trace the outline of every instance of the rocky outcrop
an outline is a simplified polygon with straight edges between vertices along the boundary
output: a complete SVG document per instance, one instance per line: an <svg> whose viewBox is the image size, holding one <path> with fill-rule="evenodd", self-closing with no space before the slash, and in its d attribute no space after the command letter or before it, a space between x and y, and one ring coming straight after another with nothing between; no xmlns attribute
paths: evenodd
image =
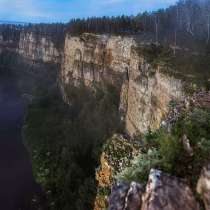
<svg viewBox="0 0 210 210"><path fill-rule="evenodd" d="M144 210L199 210L199 206L195 199L191 190L183 181L175 177L165 174L158 170L151 169L145 193L142 186L142 185L136 183L126 184L125 183L114 186L112 190L112 193L109 200L109 210L135 210L139 209Z"/></svg>
<svg viewBox="0 0 210 210"><path fill-rule="evenodd" d="M119 36L94 35L92 34L84 34L79 37L74 37L67 35L65 40L64 55L64 59L62 67L62 77L64 85L70 82L74 82L76 84L82 80L88 86L95 81L98 82L103 80L107 80L112 83L119 86L123 79L123 75L128 71L131 54L131 47L133 44L133 39L129 38L123 38Z"/></svg>
<svg viewBox="0 0 210 210"><path fill-rule="evenodd" d="M134 142L128 140L121 135L116 134L106 142L104 146L100 161L100 166L96 171L96 179L98 182L98 190L95 202L95 205L94 210L100 210L104 209L107 205L107 199L111 188L114 181L114 176L119 172L130 165L131 161L139 152L139 145Z"/></svg>
<svg viewBox="0 0 210 210"><path fill-rule="evenodd" d="M127 132L131 135L134 135L139 132L142 133L159 128L161 122L166 116L169 110L169 105L170 101L175 100L181 100L184 95L183 86L182 81L163 73L161 68L166 68L164 67L160 67L157 69L155 69L139 54L137 49L134 49L132 55L130 66L129 80L127 94L127 107L123 110L127 110L125 119Z"/></svg>
<svg viewBox="0 0 210 210"><path fill-rule="evenodd" d="M130 210L139 210L142 204L142 200L141 198L143 194L144 190L144 189L142 185L135 182L133 182L129 184L127 183L117 183L112 189L112 193L109 199L109 210L121 210L125 209Z"/></svg>
<svg viewBox="0 0 210 210"><path fill-rule="evenodd" d="M149 130L153 130L159 127L161 121L166 115L168 111L168 105L171 100L180 100L184 94L182 81L162 73L161 69L166 67L158 67L158 69L154 69L145 59L140 50L142 47L131 38L129 37L93 35L94 34L84 34L79 37L66 36L64 52L64 58L61 73L61 78L63 86L67 85L70 83L77 84L81 82L90 87L94 82L107 81L113 84L121 89L121 101L119 108L122 118L126 126L127 132L132 136L138 133L143 133Z"/></svg>
<svg viewBox="0 0 210 210"><path fill-rule="evenodd" d="M161 172L162 171L152 169L150 173L149 178L147 185L145 195L144 193L143 199L142 210L181 210L179 209L188 210L198 210L199 208L198 204L195 199L191 190L187 185L180 180L175 177L170 176Z"/></svg>
<svg viewBox="0 0 210 210"><path fill-rule="evenodd" d="M204 167L202 171L199 179L197 185L197 191L201 196L203 200L205 205L205 209L208 210L210 210L210 164L205 167Z"/></svg>
<svg viewBox="0 0 210 210"><path fill-rule="evenodd" d="M180 100L184 94L182 81L163 73L164 66L155 68L147 61L142 53L142 43L139 43L131 37L112 36L105 35L85 34L76 37L67 34L65 40L64 49L59 49L51 37L40 33L21 31L19 35L19 39L16 39L14 43L10 40L5 41L0 36L0 51L5 47L16 52L20 56L28 60L31 64L43 62L46 63L61 64L61 68L59 78L62 91L65 99L65 87L69 84L78 84L82 82L87 86L92 86L93 83L104 81L112 84L117 87L120 93L121 97L119 108L121 114L121 118L129 135L133 136L139 133L144 133L149 130L154 130L159 127L162 120L169 111L168 103L172 100ZM9 44L16 46L16 48L12 48Z"/></svg>
<svg viewBox="0 0 210 210"><path fill-rule="evenodd" d="M119 135L115 134L114 136L105 143L101 157L101 164L98 170L97 169L96 177L99 182L100 187L105 187L109 186L110 187L112 185L113 177L115 174L120 172L124 168L129 166L131 161L139 152L139 144L128 140L121 135Z"/></svg>
<svg viewBox="0 0 210 210"><path fill-rule="evenodd" d="M49 36L38 34L31 32L32 33L26 32L21 32L20 35L19 45L17 51L19 55L23 56L23 57L31 60L34 62L43 61L41 62L52 63L60 63L61 61L61 52L57 49Z"/></svg>

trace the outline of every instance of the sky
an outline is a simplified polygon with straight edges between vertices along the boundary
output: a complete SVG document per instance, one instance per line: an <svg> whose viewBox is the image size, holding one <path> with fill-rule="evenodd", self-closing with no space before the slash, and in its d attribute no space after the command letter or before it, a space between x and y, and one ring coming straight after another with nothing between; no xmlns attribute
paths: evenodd
<svg viewBox="0 0 210 210"><path fill-rule="evenodd" d="M104 16L128 15L135 15L139 13L139 12L156 10L160 8L165 8L172 4L176 3L176 0L0 0L0 21L9 21L32 22L67 22L73 18L84 18L92 16Z"/></svg>

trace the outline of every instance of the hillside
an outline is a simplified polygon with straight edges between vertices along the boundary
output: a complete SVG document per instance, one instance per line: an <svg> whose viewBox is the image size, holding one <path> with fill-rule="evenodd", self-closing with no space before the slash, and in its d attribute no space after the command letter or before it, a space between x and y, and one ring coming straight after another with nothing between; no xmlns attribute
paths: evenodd
<svg viewBox="0 0 210 210"><path fill-rule="evenodd" d="M35 179L42 185L47 201L46 209L55 210L101 210L105 209L116 210L188 210L209 209L209 183L210 127L210 83L209 18L210 0L185 0L165 10L140 14L134 17L92 18L84 20L72 20L68 25L58 24L0 25L0 68L9 70L18 76L20 90L33 95L33 100L28 110L23 131L25 144L30 152ZM31 209L44 209L39 197L34 196Z"/></svg>

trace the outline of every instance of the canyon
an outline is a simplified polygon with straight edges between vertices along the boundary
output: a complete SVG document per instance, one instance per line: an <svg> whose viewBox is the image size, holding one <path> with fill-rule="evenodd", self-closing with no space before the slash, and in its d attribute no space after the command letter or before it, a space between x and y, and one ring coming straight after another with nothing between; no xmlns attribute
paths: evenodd
<svg viewBox="0 0 210 210"><path fill-rule="evenodd" d="M59 87L64 101L71 107L71 101L68 97L67 89L72 86L79 87L81 84L94 92L94 85L104 83L113 85L116 89L120 99L118 108L120 115L120 119L124 129L124 134L115 134L106 144L111 146L117 154L116 158L113 158L113 153L108 154L106 149L102 152L100 160L101 164L96 171L96 178L98 182L98 188L111 188L113 184L114 172L119 172L129 165L131 160L137 155L139 146L135 141L135 137L144 135L145 133L155 131L166 123L168 115L171 110L171 103L176 104L183 103L187 108L188 100L188 96L187 87L191 85L186 78L177 77L177 75L169 72L173 72L173 67L168 67L165 63L161 62L155 64L150 62L144 52L144 48L149 46L148 43L144 43L137 41L134 37L130 36L99 35L87 33L77 36L66 34L63 44L63 48L57 47L52 37L32 32L20 32L18 40L6 40L0 33L0 57L5 58L9 55L9 62L2 59L2 66L24 66L24 72L38 80L52 74L54 79L49 84L57 83ZM149 176L149 180L144 197L143 210L156 209L158 201L155 204L150 198L151 195L163 202L172 203L170 209L199 209L190 188L179 180L161 172L152 169ZM122 188L127 193L135 192L137 203L137 207L129 207L130 210L140 209L140 199L137 195L142 195L142 186L137 183L132 185L117 185L113 188L109 205L111 210L120 209L125 209L125 203L129 200L126 198L122 202L123 204L121 208L114 206L115 202L115 196L119 198ZM95 204L95 210L101 210L106 208L107 196L101 195L97 193ZM172 192L163 200L155 197L156 187L158 190L160 185L167 193ZM185 200L176 208L173 207L173 200L170 196L174 196L177 194ZM175 192L171 190L170 182L172 182L177 191ZM117 160L122 160L122 163L118 163ZM126 163L127 157L131 159ZM164 207L160 205L159 209ZM10 62L14 59L14 63Z"/></svg>
<svg viewBox="0 0 210 210"><path fill-rule="evenodd" d="M57 49L50 36L44 36L31 33L25 33L21 32L19 41L14 48L8 46L14 46L13 40L5 41L0 41L0 50L3 54L4 49L15 52L19 56L26 60L33 65L41 63L49 63L57 65L58 77L63 94L65 99L65 86L72 84L76 85L82 82L89 87L94 83L105 81L114 85L118 88L121 98L119 108L122 120L125 124L125 128L129 135L133 136L139 133L144 133L149 130L154 130L158 128L161 122L167 114L169 102L173 100L182 100L185 95L184 90L184 82L176 77L165 74L161 69L168 68L161 65L155 68L149 63L141 52L144 46L131 37L112 36L104 35L84 34L78 37L67 34L64 43L64 49Z"/></svg>

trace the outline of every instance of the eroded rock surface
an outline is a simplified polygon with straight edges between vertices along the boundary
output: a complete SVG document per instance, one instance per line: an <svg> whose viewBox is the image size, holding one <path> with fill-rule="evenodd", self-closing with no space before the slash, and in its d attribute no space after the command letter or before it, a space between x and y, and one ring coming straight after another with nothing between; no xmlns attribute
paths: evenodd
<svg viewBox="0 0 210 210"><path fill-rule="evenodd" d="M62 85L65 86L71 83L76 84L83 82L86 86L91 86L94 82L107 81L120 88L121 90L121 101L119 107L120 112L122 116L121 118L124 122L128 133L132 136L136 135L138 133L143 133L149 130L156 130L160 125L161 121L166 115L169 110L168 104L172 100L181 100L184 94L182 81L177 79L162 72L162 66L155 69L149 64L142 54L141 46L131 37L110 36L89 34L84 34L79 37L74 37L67 35L65 40L64 55L61 74Z"/></svg>
<svg viewBox="0 0 210 210"><path fill-rule="evenodd" d="M169 104L171 100L177 101L182 100L184 94L182 81L175 78L166 74L162 73L161 67L154 69L144 58L141 54L138 49L133 49L131 61L130 66L130 71L129 78L127 107L126 120L126 128L128 132L131 136L138 132L142 133L159 128L161 121L167 114L169 110Z"/></svg>
<svg viewBox="0 0 210 210"><path fill-rule="evenodd" d="M24 57L25 58L30 59L36 62L42 60L40 61L47 62L56 63L60 63L61 61L61 54L58 49L57 49L49 36L39 34L22 32L20 35L19 46L17 50L18 54Z"/></svg>
<svg viewBox="0 0 210 210"><path fill-rule="evenodd" d="M142 185L135 182L133 182L129 184L127 183L119 183L114 186L112 190L112 193L109 199L109 210L139 210L142 204L141 197L143 193L143 187Z"/></svg>
<svg viewBox="0 0 210 210"><path fill-rule="evenodd" d="M175 177L170 176L161 172L162 171L152 169L150 173L149 178L146 189L146 191L143 197L143 202L141 210L193 210L197 210L200 208L199 207L190 188L184 183L180 180Z"/></svg>
<svg viewBox="0 0 210 210"><path fill-rule="evenodd" d="M115 134L112 138L108 140L104 146L100 161L100 166L96 171L96 179L98 182L98 192L96 197L94 210L102 210L107 207L107 201L109 193L110 193L111 187L114 181L114 175L118 172L119 172L126 167L128 167L131 162L132 159L138 154L139 150L139 145L126 139L121 135L119 135Z"/></svg>
<svg viewBox="0 0 210 210"><path fill-rule="evenodd" d="M181 180L175 177L165 174L161 171L152 169L150 173L145 193L143 186L139 184L133 182L130 184L121 183L114 186L112 190L112 193L109 200L109 210L170 210L199 210L199 206L195 199L195 198L190 188Z"/></svg>
<svg viewBox="0 0 210 210"><path fill-rule="evenodd" d="M203 200L205 205L205 209L208 210L210 210L210 164L209 164L205 167L204 167L201 173L200 177L198 181L197 187L197 191L201 196Z"/></svg>
<svg viewBox="0 0 210 210"><path fill-rule="evenodd" d="M122 81L123 75L128 71L131 54L131 47L133 43L133 39L129 38L123 38L119 36L112 36L88 34L84 34L79 37L74 37L67 35L65 40L64 57L64 61L62 67L62 75L63 83L65 84L73 81L75 85L82 80L88 86L95 81L107 80L112 83L119 85Z"/></svg>

